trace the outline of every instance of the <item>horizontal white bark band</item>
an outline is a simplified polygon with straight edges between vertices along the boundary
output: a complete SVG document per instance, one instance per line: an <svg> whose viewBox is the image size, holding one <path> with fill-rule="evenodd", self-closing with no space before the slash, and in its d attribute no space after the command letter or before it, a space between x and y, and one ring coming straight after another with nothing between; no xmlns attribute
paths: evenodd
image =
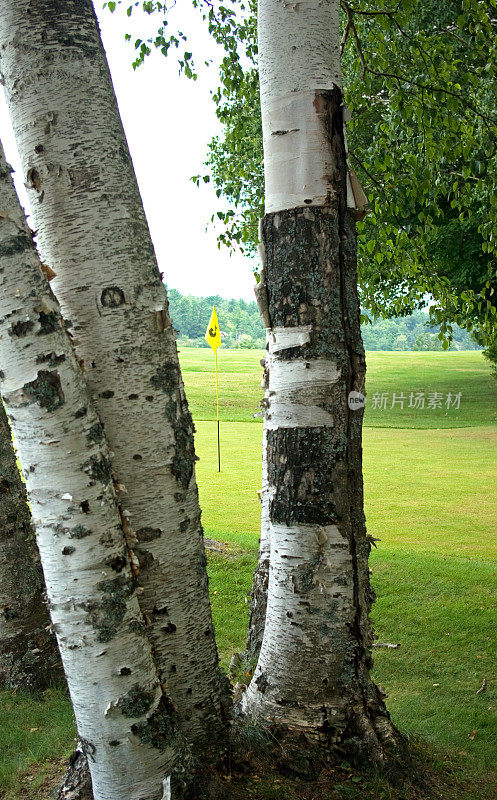
<svg viewBox="0 0 497 800"><path fill-rule="evenodd" d="M283 97L271 98L262 103L265 176L265 212L270 213L295 207L310 206L322 206L329 203L333 190L330 178L333 172L334 159L329 146L328 135L323 115L316 106L316 91L294 93Z"/></svg>
<svg viewBox="0 0 497 800"><path fill-rule="evenodd" d="M269 355L269 392L279 393L314 387L321 387L332 386L340 379L340 371L333 361L324 358L312 359L307 360L303 359L283 361Z"/></svg>

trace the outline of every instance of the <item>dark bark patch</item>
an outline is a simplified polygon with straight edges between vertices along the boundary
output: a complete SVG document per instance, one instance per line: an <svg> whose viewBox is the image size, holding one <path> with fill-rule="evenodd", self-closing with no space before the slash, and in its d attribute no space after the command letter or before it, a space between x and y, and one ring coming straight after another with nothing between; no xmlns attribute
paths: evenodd
<svg viewBox="0 0 497 800"><path fill-rule="evenodd" d="M276 489L275 495L270 504L271 521L289 524L293 522L325 525L338 522L334 495L337 488L334 484L334 466L344 460L346 448L346 438L338 436L335 430L322 428L283 428L268 431L267 435L269 483Z"/></svg>
<svg viewBox="0 0 497 800"><path fill-rule="evenodd" d="M162 530L158 528L146 527L138 529L135 533L136 537L139 542L149 542L159 538L162 534Z"/></svg>
<svg viewBox="0 0 497 800"><path fill-rule="evenodd" d="M126 565L127 561L124 555L117 554L110 557L105 560L105 564L114 571L118 573L122 572L122 571Z"/></svg>
<svg viewBox="0 0 497 800"><path fill-rule="evenodd" d="M185 411L172 425L175 439L175 450L171 467L171 471L182 487L185 491L190 483L193 473L195 460L194 441L193 437L194 429L193 421L189 411Z"/></svg>
<svg viewBox="0 0 497 800"><path fill-rule="evenodd" d="M65 546L62 550L62 554L65 555L70 555L74 553L76 549L75 547L71 546Z"/></svg>
<svg viewBox="0 0 497 800"><path fill-rule="evenodd" d="M39 354L36 359L36 363L40 364L45 362L49 368L55 368L66 360L66 356L63 354L58 355L53 351L45 354Z"/></svg>
<svg viewBox="0 0 497 800"><path fill-rule="evenodd" d="M28 250L33 250L34 248L33 242L31 238L24 234L19 234L14 236L3 239L0 245L0 258L22 253Z"/></svg>
<svg viewBox="0 0 497 800"><path fill-rule="evenodd" d="M100 582L97 587L102 594L102 600L98 606L90 611L90 619L96 630L98 635L98 641L105 643L113 639L117 632L123 620L126 613L128 598L133 594L133 588L132 581L124 575L117 578Z"/></svg>
<svg viewBox="0 0 497 800"><path fill-rule="evenodd" d="M173 362L165 362L150 379L150 383L156 388L164 392L169 394L178 388L179 382L178 366Z"/></svg>
<svg viewBox="0 0 497 800"><path fill-rule="evenodd" d="M78 525L70 530L69 535L70 538L78 539L82 539L87 537L91 535L92 531L82 525ZM86 502L88 501L83 501Z"/></svg>
<svg viewBox="0 0 497 800"><path fill-rule="evenodd" d="M29 320L21 321L16 323L12 324L8 332L11 337L13 336L22 337L26 336L29 332L33 330L34 326L33 322Z"/></svg>
<svg viewBox="0 0 497 800"><path fill-rule="evenodd" d="M75 418L80 418L84 417L87 413L87 409L86 407L82 407L76 411L74 415Z"/></svg>
<svg viewBox="0 0 497 800"><path fill-rule="evenodd" d="M98 481L103 484L106 485L112 481L112 466L110 460L104 456L92 456L83 466L83 470L89 475L91 479Z"/></svg>
<svg viewBox="0 0 497 800"><path fill-rule="evenodd" d="M104 289L101 294L101 298L100 298L102 306L110 308L117 308L125 303L125 298L123 290L119 287L115 286L111 286Z"/></svg>
<svg viewBox="0 0 497 800"><path fill-rule="evenodd" d="M50 334L54 332L58 329L59 325L59 318L56 312L52 311L47 313L43 312L40 312L38 317L40 328L37 335L46 335ZM66 329L68 326L66 323Z"/></svg>
<svg viewBox="0 0 497 800"><path fill-rule="evenodd" d="M88 514L90 511L90 505L88 500L85 500L80 503L80 507L82 511L84 514Z"/></svg>
<svg viewBox="0 0 497 800"><path fill-rule="evenodd" d="M114 397L114 392L110 390L105 390L99 394L99 397L105 399L109 399L113 397Z"/></svg>
<svg viewBox="0 0 497 800"><path fill-rule="evenodd" d="M162 631L167 634L170 634L176 632L177 628L177 627L174 623L170 622L165 626L161 627L161 631Z"/></svg>
<svg viewBox="0 0 497 800"><path fill-rule="evenodd" d="M173 704L163 695L154 713L147 720L133 725L131 730L142 742L162 751L175 744L178 736L178 731L176 721L176 714Z"/></svg>
<svg viewBox="0 0 497 800"><path fill-rule="evenodd" d="M322 556L317 552L310 560L298 566L293 573L293 581L294 591L299 594L306 594L311 590L314 584L314 578L316 569L318 568L322 560Z"/></svg>
<svg viewBox="0 0 497 800"><path fill-rule="evenodd" d="M97 443L102 441L104 434L103 427L100 423L96 423L91 427L86 435L87 442L93 442Z"/></svg>
<svg viewBox="0 0 497 800"><path fill-rule="evenodd" d="M65 403L65 399L58 373L42 370L37 373L37 378L33 381L25 384L23 388L24 393L37 403L40 407L44 408L49 412L56 410Z"/></svg>
<svg viewBox="0 0 497 800"><path fill-rule="evenodd" d="M26 181L28 188L31 188L38 192L40 191L41 187L41 177L38 171L34 168L30 168L27 173L26 177Z"/></svg>
<svg viewBox="0 0 497 800"><path fill-rule="evenodd" d="M129 676L132 672L132 670L128 667L124 667L120 669L120 675L125 676Z"/></svg>
<svg viewBox="0 0 497 800"><path fill-rule="evenodd" d="M116 708L119 709L124 716L133 718L142 716L148 712L153 703L154 697L154 693L141 688L137 682L131 688L128 693L121 698L116 704Z"/></svg>

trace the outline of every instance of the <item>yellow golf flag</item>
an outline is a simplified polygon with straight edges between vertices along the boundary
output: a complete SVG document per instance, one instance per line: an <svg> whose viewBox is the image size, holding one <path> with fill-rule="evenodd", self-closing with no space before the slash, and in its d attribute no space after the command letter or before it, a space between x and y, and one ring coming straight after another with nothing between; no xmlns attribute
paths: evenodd
<svg viewBox="0 0 497 800"><path fill-rule="evenodd" d="M214 352L216 352L217 348L222 345L221 338L219 326L215 306L213 306L213 310L211 316L205 335L205 339L209 345L210 345Z"/></svg>

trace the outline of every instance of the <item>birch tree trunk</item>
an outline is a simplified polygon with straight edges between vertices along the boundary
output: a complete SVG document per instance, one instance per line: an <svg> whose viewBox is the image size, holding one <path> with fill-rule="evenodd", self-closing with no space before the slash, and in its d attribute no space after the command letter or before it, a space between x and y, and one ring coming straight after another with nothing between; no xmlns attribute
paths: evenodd
<svg viewBox="0 0 497 800"><path fill-rule="evenodd" d="M52 284L71 331L76 352L85 367L90 392L106 432L125 507L136 537L133 549L137 565L137 582L143 591L139 597L160 675L179 711L181 725L188 740L204 751L216 752L225 731L227 683L219 671L209 598L206 564L194 466L193 425L185 397L173 331L167 309L167 298L155 258L91 0L8 0L0 10L0 66L30 198L41 255L57 274Z"/></svg>
<svg viewBox="0 0 497 800"><path fill-rule="evenodd" d="M344 749L353 754L383 759L385 746L399 742L385 707L382 694L370 679L372 634L369 613L374 595L369 582L368 558L370 550L364 519L361 451L362 403L349 405L349 398L364 399L365 368L356 277L356 241L354 211L347 206L347 170L339 57L338 0L305 0L299 3L259 0L259 57L266 185L266 213L262 227L265 260L262 278L269 329L269 382L265 418L266 429L271 560L265 629L258 665L242 702L246 714L262 717L323 746Z"/></svg>
<svg viewBox="0 0 497 800"><path fill-rule="evenodd" d="M50 628L50 620L44 596L44 581L27 499L25 486L20 475L13 446L10 428L4 408L0 401L0 686L9 689L25 688L39 692L62 678L61 662L55 638Z"/></svg>
<svg viewBox="0 0 497 800"><path fill-rule="evenodd" d="M58 641L81 740L90 766L95 800L162 800L164 780L174 765L178 751L178 738L172 706L161 687L133 583L124 530L130 525L116 503L109 453L100 420L95 411L55 299L48 284L12 184L10 170L0 148L0 331L1 389L16 440L36 530L53 625Z"/></svg>

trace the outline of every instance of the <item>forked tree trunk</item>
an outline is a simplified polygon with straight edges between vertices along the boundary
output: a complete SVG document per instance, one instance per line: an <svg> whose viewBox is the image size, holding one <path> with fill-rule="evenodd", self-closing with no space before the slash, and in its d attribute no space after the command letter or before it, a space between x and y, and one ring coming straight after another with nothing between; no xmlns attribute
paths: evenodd
<svg viewBox="0 0 497 800"><path fill-rule="evenodd" d="M72 334L77 355L84 364L91 395L106 432L122 494L121 499L137 537L133 547L138 569L136 578L143 591L139 598L160 675L177 707L184 735L202 751L216 753L225 731L226 682L219 670L210 606L203 539L194 466L193 424L186 401L165 291L159 274L91 0L8 0L0 9L0 66L30 199L41 255L57 274L52 284Z"/></svg>
<svg viewBox="0 0 497 800"><path fill-rule="evenodd" d="M3 405L0 401L0 687L10 689L25 688L31 690L40 691L61 680L63 674L55 637L50 628L50 620L45 600L43 576L29 509L27 503L26 489L20 475L13 446L11 432Z"/></svg>
<svg viewBox="0 0 497 800"><path fill-rule="evenodd" d="M364 519L361 450L362 407L348 408L350 392L364 393L365 359L361 336L356 274L356 243L354 213L347 207L347 171L339 61L338 0L308 0L294 4L261 0L259 11L259 60L264 139L267 213L262 224L265 261L263 275L269 324L269 381L266 421L271 561L265 631L257 669L243 699L243 709L330 748L339 747L382 759L385 745L398 742L380 692L370 679L372 631L368 616L373 596L369 580L368 558L370 550Z"/></svg>
<svg viewBox="0 0 497 800"><path fill-rule="evenodd" d="M56 301L51 292L15 194L8 166L0 147L0 268L2 276L0 299L0 333L1 389L13 430L28 491L46 583L52 621L57 636L82 745L89 762L95 800L162 800L163 782L177 760L179 742L172 705L161 687L134 587L125 534L128 523L116 502L109 453L100 421L94 409Z"/></svg>

